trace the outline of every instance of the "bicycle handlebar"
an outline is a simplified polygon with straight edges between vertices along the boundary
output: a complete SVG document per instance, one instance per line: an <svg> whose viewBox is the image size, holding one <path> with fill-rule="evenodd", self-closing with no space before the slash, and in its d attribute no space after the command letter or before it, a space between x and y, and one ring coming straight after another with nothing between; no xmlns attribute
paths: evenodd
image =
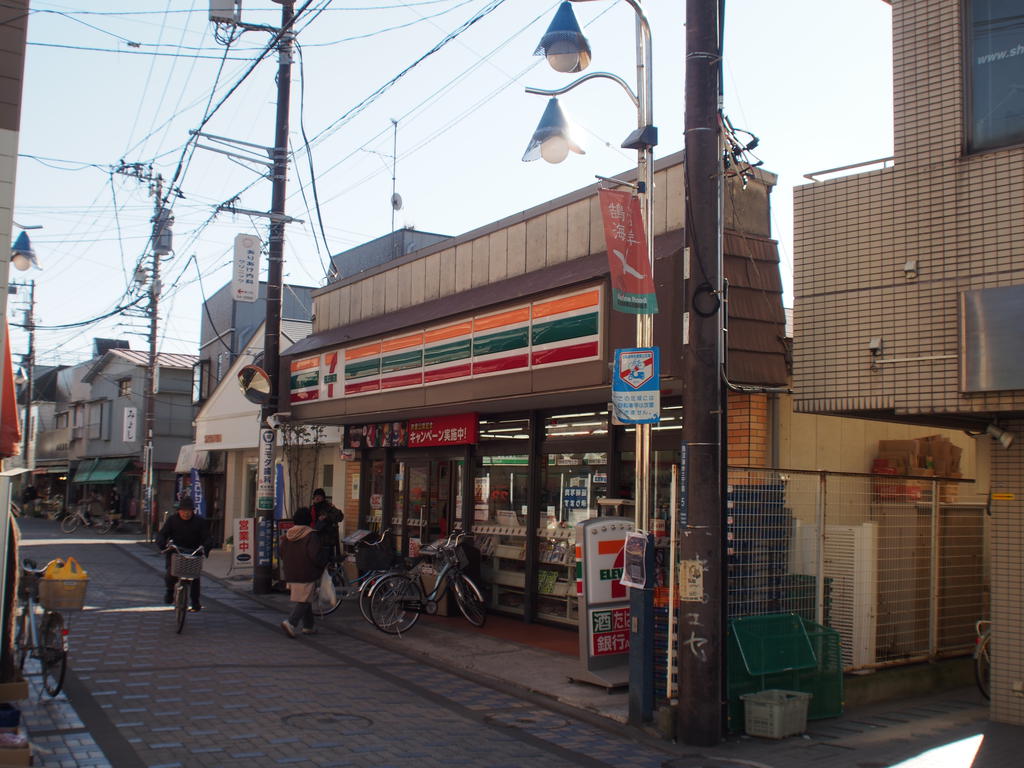
<svg viewBox="0 0 1024 768"><path fill-rule="evenodd" d="M171 552L194 557L205 553L205 549L202 544L190 553L182 550L171 540L169 540L166 547L160 551L162 554Z"/></svg>

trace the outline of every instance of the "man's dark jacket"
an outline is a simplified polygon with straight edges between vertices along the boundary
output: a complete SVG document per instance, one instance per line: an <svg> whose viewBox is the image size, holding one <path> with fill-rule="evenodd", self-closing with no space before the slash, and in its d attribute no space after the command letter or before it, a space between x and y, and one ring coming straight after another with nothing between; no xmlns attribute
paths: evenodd
<svg viewBox="0 0 1024 768"><path fill-rule="evenodd" d="M313 516L313 528L319 534L322 546L326 548L334 548L339 542L338 524L342 523L344 519L344 513L329 502L325 500L314 504L311 508Z"/></svg>
<svg viewBox="0 0 1024 768"><path fill-rule="evenodd" d="M205 547L207 554L211 548L208 539L208 531L207 520L194 514L189 520L182 519L178 513L174 512L167 519L157 535L156 540L160 549L164 549L169 541L173 541L184 554L189 554L200 546Z"/></svg>

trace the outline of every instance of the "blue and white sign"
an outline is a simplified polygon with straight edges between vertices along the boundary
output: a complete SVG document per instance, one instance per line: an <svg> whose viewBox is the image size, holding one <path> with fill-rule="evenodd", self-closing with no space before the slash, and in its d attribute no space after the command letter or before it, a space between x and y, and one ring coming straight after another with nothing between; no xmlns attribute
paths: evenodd
<svg viewBox="0 0 1024 768"><path fill-rule="evenodd" d="M205 497L203 491L202 480L198 469L193 468L190 472L191 480L191 492L195 513L201 517L206 517L206 512Z"/></svg>
<svg viewBox="0 0 1024 768"><path fill-rule="evenodd" d="M563 510L588 509L588 487L565 487L563 490Z"/></svg>
<svg viewBox="0 0 1024 768"><path fill-rule="evenodd" d="M645 424L660 422L660 362L659 347L650 348L631 348L615 350L615 364L612 383L612 401L617 419L626 424Z"/></svg>

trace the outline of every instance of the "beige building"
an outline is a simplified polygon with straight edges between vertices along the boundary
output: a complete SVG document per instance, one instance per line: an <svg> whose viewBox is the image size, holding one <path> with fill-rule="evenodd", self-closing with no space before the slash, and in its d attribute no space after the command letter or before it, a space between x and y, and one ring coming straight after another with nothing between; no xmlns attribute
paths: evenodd
<svg viewBox="0 0 1024 768"><path fill-rule="evenodd" d="M1024 460L1024 353L1020 332L1024 319L1024 95L1024 48L1012 25L1020 3L973 0L904 0L893 5L895 156L825 181L826 171L795 191L795 411L961 429L978 436L978 475L986 480L991 516L986 550L993 634L992 717L997 721L1024 724Z"/></svg>

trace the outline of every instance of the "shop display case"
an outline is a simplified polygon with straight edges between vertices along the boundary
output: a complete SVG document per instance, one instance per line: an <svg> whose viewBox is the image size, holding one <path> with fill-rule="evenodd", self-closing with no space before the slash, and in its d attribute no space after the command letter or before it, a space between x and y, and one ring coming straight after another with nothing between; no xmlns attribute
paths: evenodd
<svg viewBox="0 0 1024 768"><path fill-rule="evenodd" d="M537 531L538 545L538 570L536 600L538 618L576 624L578 617L578 602L576 590L575 557L575 527L560 527L542 528Z"/></svg>
<svg viewBox="0 0 1024 768"><path fill-rule="evenodd" d="M494 524L479 524L474 529L475 543L481 554L481 568L484 581L490 585L492 610L522 614L524 608L526 531L525 527Z"/></svg>

